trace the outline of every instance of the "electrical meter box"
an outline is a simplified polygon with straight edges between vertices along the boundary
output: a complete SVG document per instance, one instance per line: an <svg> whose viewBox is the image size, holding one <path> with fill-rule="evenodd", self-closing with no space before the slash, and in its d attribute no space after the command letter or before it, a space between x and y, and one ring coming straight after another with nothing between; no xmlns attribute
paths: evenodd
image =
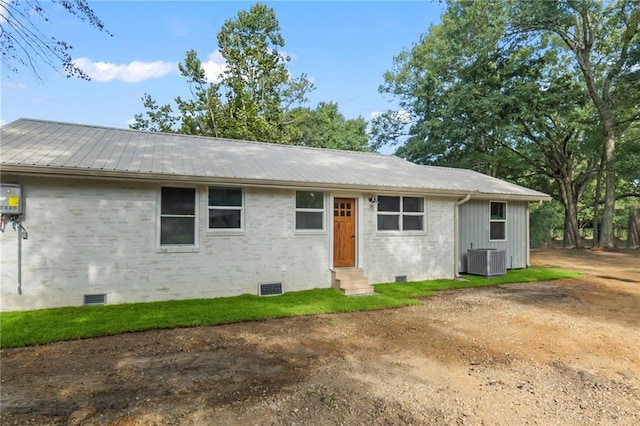
<svg viewBox="0 0 640 426"><path fill-rule="evenodd" d="M2 183L0 186L0 214L11 215L19 215L23 213L23 203L21 186L16 184L6 184Z"/></svg>

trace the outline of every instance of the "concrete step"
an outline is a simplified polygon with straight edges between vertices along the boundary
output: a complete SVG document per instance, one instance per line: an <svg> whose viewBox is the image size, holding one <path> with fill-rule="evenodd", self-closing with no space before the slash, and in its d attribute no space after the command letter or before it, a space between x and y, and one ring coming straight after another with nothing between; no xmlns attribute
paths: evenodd
<svg viewBox="0 0 640 426"><path fill-rule="evenodd" d="M353 295L374 294L374 289L369 283L368 279L364 274L363 268L339 268L332 271L332 287L337 289L346 295Z"/></svg>
<svg viewBox="0 0 640 426"><path fill-rule="evenodd" d="M332 271L332 276L333 274L334 279L354 279L365 278L363 269L359 268L340 268Z"/></svg>
<svg viewBox="0 0 640 426"><path fill-rule="evenodd" d="M349 280L343 279L338 280L342 287L356 288L361 287L366 287L370 286L368 279L364 278L360 278L358 279Z"/></svg>
<svg viewBox="0 0 640 426"><path fill-rule="evenodd" d="M372 295L376 294L372 286L368 286L364 288L350 288L342 290L340 291L344 294L348 296L368 295Z"/></svg>

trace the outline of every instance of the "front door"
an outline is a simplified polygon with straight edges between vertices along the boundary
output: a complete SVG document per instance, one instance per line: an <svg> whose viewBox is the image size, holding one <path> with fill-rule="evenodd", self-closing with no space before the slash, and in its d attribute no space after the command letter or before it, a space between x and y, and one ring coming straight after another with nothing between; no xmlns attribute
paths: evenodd
<svg viewBox="0 0 640 426"><path fill-rule="evenodd" d="M356 238L355 204L356 200L352 198L334 198L333 219L333 236L334 240L333 249L333 267L351 267L355 266Z"/></svg>

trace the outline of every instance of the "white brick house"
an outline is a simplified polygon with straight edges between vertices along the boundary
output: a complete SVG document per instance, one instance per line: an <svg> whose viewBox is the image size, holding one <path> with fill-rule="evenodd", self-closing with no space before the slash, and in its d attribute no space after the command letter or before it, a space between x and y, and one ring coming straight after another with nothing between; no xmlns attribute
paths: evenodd
<svg viewBox="0 0 640 426"><path fill-rule="evenodd" d="M466 221L465 206L505 213L504 221L497 220L499 240L489 219L481 228L491 230L494 243L511 244L512 267L528 266L527 202L548 199L547 195L467 170L419 166L393 156L266 144L21 119L2 127L1 180L4 189L19 188L20 196L1 194L4 232L0 236L1 262L0 310L6 311L100 303L122 303L227 296L249 293L291 291L334 286L346 293L371 291L370 283L454 277L459 272L469 238L475 239L478 248L490 240L458 229L459 216ZM511 222L526 229L511 231Z"/></svg>

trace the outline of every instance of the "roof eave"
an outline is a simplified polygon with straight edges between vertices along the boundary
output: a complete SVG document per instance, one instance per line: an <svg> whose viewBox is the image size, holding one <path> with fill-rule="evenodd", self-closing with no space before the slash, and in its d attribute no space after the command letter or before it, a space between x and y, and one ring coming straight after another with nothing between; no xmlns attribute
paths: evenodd
<svg viewBox="0 0 640 426"><path fill-rule="evenodd" d="M96 169L4 164L2 168L2 173L12 173L29 176L50 177L78 177L100 179L132 181L163 182L180 182L196 184L241 184L246 186L278 188L308 188L315 189L371 192L376 194L389 193L418 194L445 197L459 197L470 194L472 199L508 200L515 201L548 201L552 198L546 194L534 195L512 194L496 194L474 191L451 189L434 189L418 187L367 185L344 183L332 183L309 181L291 181L224 177L157 173L148 172Z"/></svg>

